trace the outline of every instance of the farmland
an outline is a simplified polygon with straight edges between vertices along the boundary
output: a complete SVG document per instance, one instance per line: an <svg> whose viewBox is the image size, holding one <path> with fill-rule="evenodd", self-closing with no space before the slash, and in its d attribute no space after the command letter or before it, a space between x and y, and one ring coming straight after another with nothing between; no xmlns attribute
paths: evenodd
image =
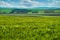
<svg viewBox="0 0 60 40"><path fill-rule="evenodd" d="M0 15L0 40L60 40L60 16L39 16L35 17L25 16L10 16L6 15L8 16L4 15Z"/></svg>

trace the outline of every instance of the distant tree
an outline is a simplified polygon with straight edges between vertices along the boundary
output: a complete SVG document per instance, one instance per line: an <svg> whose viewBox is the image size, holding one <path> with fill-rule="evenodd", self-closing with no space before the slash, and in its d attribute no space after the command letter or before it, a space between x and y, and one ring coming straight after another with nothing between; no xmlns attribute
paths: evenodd
<svg viewBox="0 0 60 40"><path fill-rule="evenodd" d="M6 12L1 12L0 10L0 14L6 14Z"/></svg>
<svg viewBox="0 0 60 40"><path fill-rule="evenodd" d="M10 12L11 13L27 13L31 11L32 10L22 9L15 9Z"/></svg>
<svg viewBox="0 0 60 40"><path fill-rule="evenodd" d="M32 13L38 13L38 11L32 11Z"/></svg>
<svg viewBox="0 0 60 40"><path fill-rule="evenodd" d="M54 10L44 10L44 13L55 13Z"/></svg>

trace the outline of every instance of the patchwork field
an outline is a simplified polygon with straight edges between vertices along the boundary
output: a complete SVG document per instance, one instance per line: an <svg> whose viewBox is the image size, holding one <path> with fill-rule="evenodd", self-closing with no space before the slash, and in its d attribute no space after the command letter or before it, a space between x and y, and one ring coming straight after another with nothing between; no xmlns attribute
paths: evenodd
<svg viewBox="0 0 60 40"><path fill-rule="evenodd" d="M36 17L22 16L8 16L0 15L0 40L60 40L60 16L46 16Z"/></svg>

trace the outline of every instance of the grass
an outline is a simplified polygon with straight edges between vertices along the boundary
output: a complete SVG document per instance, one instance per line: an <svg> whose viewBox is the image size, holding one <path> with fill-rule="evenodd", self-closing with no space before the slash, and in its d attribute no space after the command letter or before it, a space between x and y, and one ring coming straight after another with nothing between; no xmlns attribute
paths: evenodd
<svg viewBox="0 0 60 40"><path fill-rule="evenodd" d="M27 16L29 17L25 16L26 17L22 16L6 16L0 15L0 40L60 40L60 16L56 17L58 16L52 17L54 16L48 17L50 16L45 17L47 16L35 17L31 17Z"/></svg>

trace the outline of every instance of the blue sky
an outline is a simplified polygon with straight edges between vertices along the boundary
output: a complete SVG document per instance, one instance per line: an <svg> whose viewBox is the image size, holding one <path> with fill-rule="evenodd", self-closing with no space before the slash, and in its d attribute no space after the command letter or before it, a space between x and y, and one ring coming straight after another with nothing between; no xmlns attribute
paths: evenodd
<svg viewBox="0 0 60 40"><path fill-rule="evenodd" d="M60 9L60 0L0 0L0 7L4 7L17 8L30 8L43 7L59 7Z"/></svg>

